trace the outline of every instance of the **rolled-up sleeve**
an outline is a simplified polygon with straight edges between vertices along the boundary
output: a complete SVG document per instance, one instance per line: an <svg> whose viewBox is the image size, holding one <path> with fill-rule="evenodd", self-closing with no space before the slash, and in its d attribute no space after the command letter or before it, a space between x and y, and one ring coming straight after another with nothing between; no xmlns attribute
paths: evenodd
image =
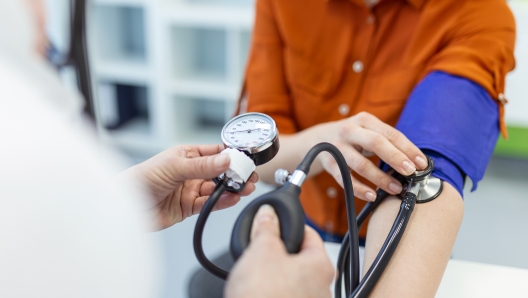
<svg viewBox="0 0 528 298"><path fill-rule="evenodd" d="M416 146L432 156L435 161L435 171L434 175L450 183L462 194L465 175L473 180L473 190L477 188L477 183L483 178L485 171L493 152L500 131L496 123L499 116L494 102L484 88L472 81L462 77L450 75L442 72L433 72L423 79L412 92L396 126L396 128L406 135Z"/></svg>
<svg viewBox="0 0 528 298"><path fill-rule="evenodd" d="M438 52L428 62L423 75L424 76L433 71L441 71L468 79L483 87L499 104L500 126L502 133L506 137L506 129L504 118L503 100L499 103L499 98L505 90L505 75L515 67L514 55L515 35L516 31L514 17L505 1L495 0L470 0L463 3L454 21L448 22L452 26L449 30L450 34L446 35Z"/></svg>

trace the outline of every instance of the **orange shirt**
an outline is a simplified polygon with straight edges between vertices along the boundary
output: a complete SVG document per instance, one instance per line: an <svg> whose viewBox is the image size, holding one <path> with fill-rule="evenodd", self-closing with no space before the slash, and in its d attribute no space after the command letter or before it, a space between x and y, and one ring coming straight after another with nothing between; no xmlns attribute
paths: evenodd
<svg viewBox="0 0 528 298"><path fill-rule="evenodd" d="M280 134L292 134L320 123L343 119L365 110L391 125L395 125L410 93L419 81L431 71L442 71L470 79L483 87L497 100L500 111L502 134L506 133L503 120L504 80L506 73L514 68L515 23L512 15L504 0L382 0L370 10L362 0L257 0L255 25L252 39L251 52L246 73L245 87L247 110L266 113L276 120ZM324 230L336 234L345 234L347 226L343 191L329 174L323 173L306 181L302 188L301 199L308 217ZM364 204L358 200L356 207L359 211ZM359 234L365 235L364 228Z"/></svg>

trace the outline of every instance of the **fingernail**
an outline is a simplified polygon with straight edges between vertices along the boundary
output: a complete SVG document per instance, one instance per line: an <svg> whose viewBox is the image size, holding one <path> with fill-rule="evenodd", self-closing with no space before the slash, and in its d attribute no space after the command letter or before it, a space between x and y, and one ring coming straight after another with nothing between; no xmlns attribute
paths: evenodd
<svg viewBox="0 0 528 298"><path fill-rule="evenodd" d="M257 212L255 217L258 223L269 222L267 221L272 221L276 218L276 214L274 210L270 205L266 204L260 207Z"/></svg>
<svg viewBox="0 0 528 298"><path fill-rule="evenodd" d="M365 195L365 197L367 200L372 202L375 201L376 197L377 196L373 193L371 192L366 192Z"/></svg>
<svg viewBox="0 0 528 298"><path fill-rule="evenodd" d="M397 194L401 193L402 189L402 186L400 184L393 182L389 184L389 188L393 193Z"/></svg>
<svg viewBox="0 0 528 298"><path fill-rule="evenodd" d="M410 175L413 174L416 170L415 166L409 162L408 161L404 161L403 164L403 169L406 175Z"/></svg>
<svg viewBox="0 0 528 298"><path fill-rule="evenodd" d="M219 154L219 155L215 157L214 163L215 167L219 169L223 169L229 162L229 155L227 154Z"/></svg>
<svg viewBox="0 0 528 298"><path fill-rule="evenodd" d="M423 158L419 156L415 158L415 163L420 169L424 169L428 166L428 162Z"/></svg>

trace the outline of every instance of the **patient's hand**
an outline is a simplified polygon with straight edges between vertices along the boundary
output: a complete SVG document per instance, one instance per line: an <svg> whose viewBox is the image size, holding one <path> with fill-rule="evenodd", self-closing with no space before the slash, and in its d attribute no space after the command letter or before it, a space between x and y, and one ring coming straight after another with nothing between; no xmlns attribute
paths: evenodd
<svg viewBox="0 0 528 298"><path fill-rule="evenodd" d="M376 155L399 173L405 175L410 175L417 169L423 169L427 167L427 162L424 154L400 132L369 113L363 112L343 120L325 124L324 131L333 138L332 143L342 152L350 168L356 175L363 176L377 186L391 194L397 194L401 192L401 185L397 180L380 170L377 165L373 164L367 157L371 155ZM336 162L328 153L319 155L324 169L328 172L342 185L342 179ZM373 201L375 197L375 191L352 176L355 196L368 201Z"/></svg>

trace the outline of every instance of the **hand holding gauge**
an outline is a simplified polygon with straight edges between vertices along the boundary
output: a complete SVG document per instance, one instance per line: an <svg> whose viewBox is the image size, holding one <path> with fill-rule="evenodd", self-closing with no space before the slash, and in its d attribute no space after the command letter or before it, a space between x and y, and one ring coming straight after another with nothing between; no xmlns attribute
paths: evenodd
<svg viewBox="0 0 528 298"><path fill-rule="evenodd" d="M196 256L201 265L216 276L225 279L229 273L215 265L204 255L202 244L203 230L209 214L224 191L237 192L241 191L255 167L266 163L275 157L279 149L278 132L275 121L270 117L261 113L246 113L238 116L230 120L222 129L221 137L226 149L222 152L230 155L231 161L229 170L214 180L217 186L204 206L197 220L193 242ZM260 206L267 204L273 207L279 219L281 238L285 245L286 250L290 253L295 253L299 252L304 236L305 215L299 200L300 186L293 184L287 183L282 188L259 197L252 201L239 215L232 233L230 249L233 256L236 260L247 247L250 241L250 233L253 220Z"/></svg>
<svg viewBox="0 0 528 298"><path fill-rule="evenodd" d="M221 136L223 143L226 148L222 153L229 154L231 162L228 171L213 180L217 184L214 191L206 202L197 220L193 241L196 257L202 266L212 273L221 278L226 279L229 273L215 265L205 256L202 245L202 237L205 224L217 201L226 190L232 192L241 192L255 167L267 163L277 154L279 149L278 132L275 121L270 117L261 113L246 113L231 119L222 129ZM249 231L255 212L245 209L237 222L237 228L230 242L240 250L244 250L249 242ZM264 203L268 203L276 208L277 214L281 222L281 227L282 238L288 237L289 233L282 231L285 228L289 227L289 219L285 219L285 224L281 219L288 216L288 208L256 199L249 205L257 208ZM298 218L304 230L304 214L301 210L302 215ZM303 210L299 203L296 209ZM242 228L241 233L237 230Z"/></svg>

